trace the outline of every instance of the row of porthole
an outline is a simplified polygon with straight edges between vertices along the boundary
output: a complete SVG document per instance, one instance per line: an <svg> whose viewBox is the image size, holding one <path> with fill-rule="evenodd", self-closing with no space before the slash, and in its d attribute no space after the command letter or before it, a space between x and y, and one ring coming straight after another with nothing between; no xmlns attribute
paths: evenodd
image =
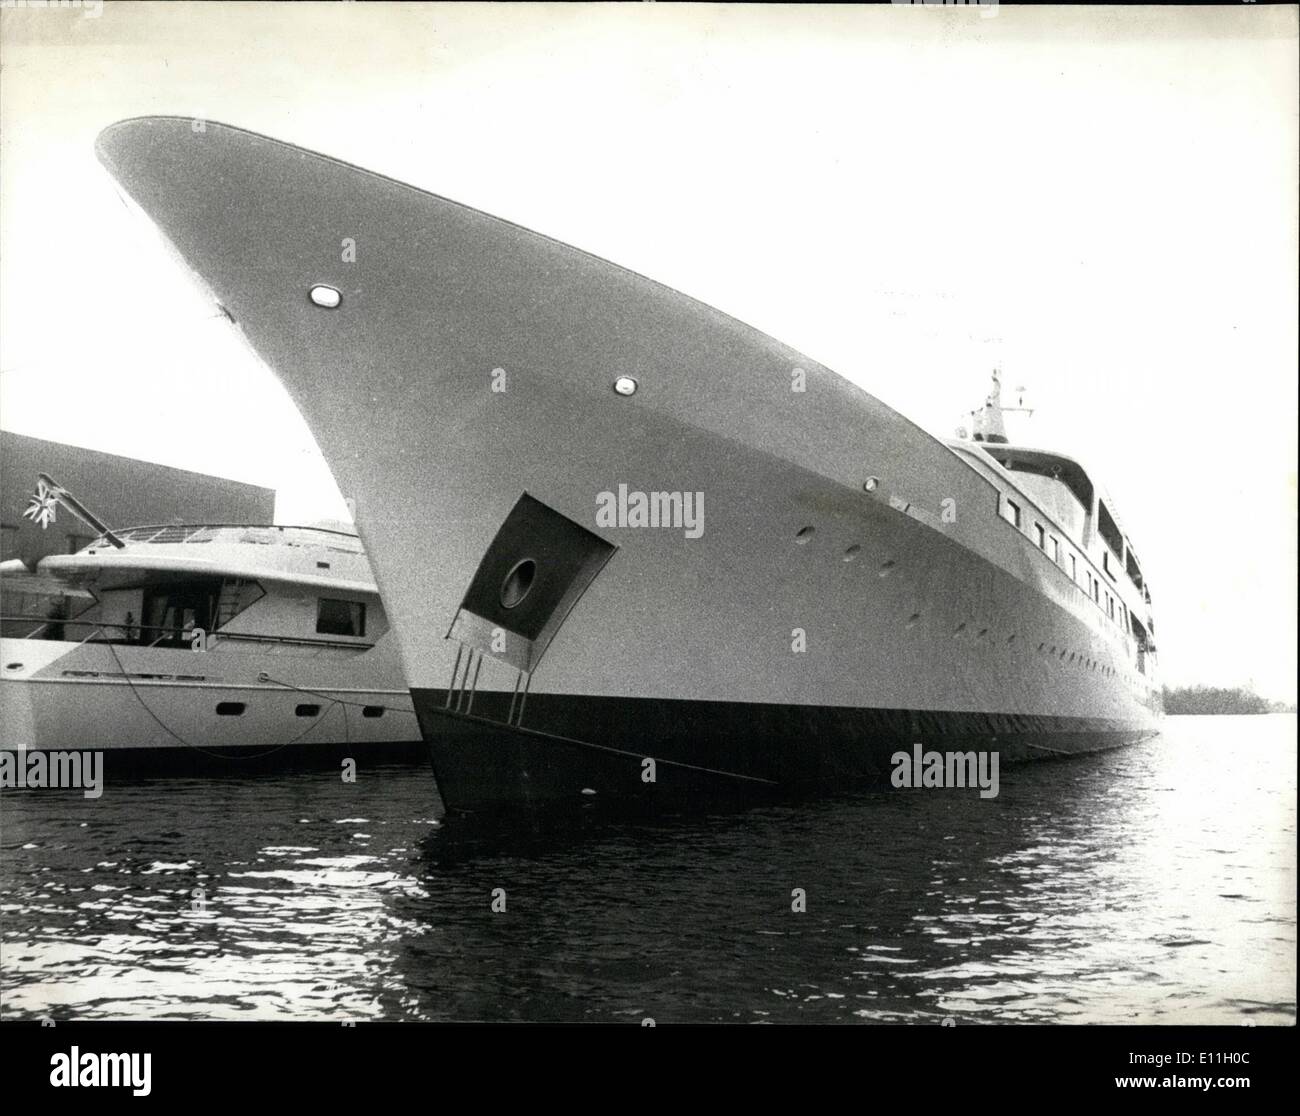
<svg viewBox="0 0 1300 1116"><path fill-rule="evenodd" d="M226 702L218 702L215 713L219 716L242 716L246 710L247 706L245 702ZM304 703L295 706L295 716L305 718L320 716L321 705ZM385 706L364 706L362 710L362 716L368 718L377 718L382 717L385 711Z"/></svg>
<svg viewBox="0 0 1300 1116"><path fill-rule="evenodd" d="M1100 669L1103 674L1111 676L1116 673L1114 669L1100 664L1095 660L1089 659L1074 652L1070 652L1068 661L1072 663L1077 662L1094 670ZM952 632L955 639L967 631L969 625L965 622L960 622ZM921 613L914 613L909 616L906 627L910 629L923 618ZM1058 656L1057 646L1051 645L1049 653L1065 661L1067 649L1061 649ZM989 629L985 627L978 630L975 634L975 639L982 639L989 634ZM1017 637L1013 632L1006 639L1007 646L1013 644ZM1044 641L1038 645L1038 650L1043 651L1049 647Z"/></svg>
<svg viewBox="0 0 1300 1116"><path fill-rule="evenodd" d="M1068 662L1086 666L1093 671L1099 670L1105 676L1113 676L1117 673L1115 669L1101 664L1097 661L1086 657L1075 652L1068 652L1069 657ZM1067 649L1059 649L1054 645L1049 646L1044 643L1040 643L1038 649L1066 662Z"/></svg>
<svg viewBox="0 0 1300 1116"><path fill-rule="evenodd" d="M810 541L815 533L815 527L808 525L801 528L795 533L794 540L798 545L803 545ZM862 549L861 545L855 543L846 548L842 556L842 560L847 563L855 561ZM888 559L881 563L878 573L882 577L886 577L896 567L896 562L892 559Z"/></svg>
<svg viewBox="0 0 1300 1116"><path fill-rule="evenodd" d="M815 528L808 524L795 533L795 542L802 545L808 542L815 532ZM845 562L853 561L861 550L860 544L853 544L846 549L843 558ZM897 563L892 559L887 559L880 565L879 576L886 577L895 567ZM917 612L910 615L906 623L908 629L914 627L922 618L922 614ZM962 621L954 631L954 638L967 630L967 623ZM989 628L981 628L976 635L977 639L982 638L988 634ZM1009 644L1015 640L1014 634L1007 639Z"/></svg>
<svg viewBox="0 0 1300 1116"><path fill-rule="evenodd" d="M1069 662L1077 662L1094 670L1100 670L1105 676L1112 676L1116 673L1114 669L1100 664L1095 660L1089 659L1074 652L1069 652ZM801 545L806 544L815 533L815 528L809 524L796 531L795 542ZM846 549L843 558L845 562L853 561L861 551L860 544L854 544ZM896 566L895 560L889 559L881 564L879 573L883 578ZM909 630L922 619L922 614L914 613L909 616L906 626ZM954 638L965 632L968 626L966 622L961 622L954 631ZM989 628L981 628L976 634L976 639L982 639L988 634ZM1013 633L1007 639L1008 645L1013 644L1017 636ZM1067 651L1063 648L1059 653L1060 659L1065 660ZM1057 655L1057 650L1053 644L1050 654ZM1039 643L1039 650L1043 651L1047 644Z"/></svg>
<svg viewBox="0 0 1300 1116"><path fill-rule="evenodd" d="M1074 652L1068 652L1068 662L1086 666L1093 671L1100 670L1105 676L1114 676L1117 672L1112 668L1101 664L1097 661ZM1056 645L1049 646L1044 642L1040 642L1038 649L1066 662L1067 649L1057 649ZM968 625L963 622L958 624L953 633L955 638L967 630ZM914 613L909 619L907 626L912 627L920 618L920 614ZM989 628L981 628L974 637L979 640L988 634ZM1015 642L1017 634L1013 633L1006 638L1008 646Z"/></svg>
<svg viewBox="0 0 1300 1116"><path fill-rule="evenodd" d="M815 528L808 524L795 533L795 543L805 544L815 532ZM862 548L859 544L852 544L844 553L843 560L847 562L854 560ZM880 565L879 576L886 577L897 564L893 559L887 559ZM908 629L914 627L922 618L922 613L911 613L906 623ZM968 626L966 622L961 622L954 631L954 638L965 632ZM976 639L983 639L990 630L986 627L980 629L976 634ZM1013 643L1016 637L1013 633L1007 640L1008 644Z"/></svg>

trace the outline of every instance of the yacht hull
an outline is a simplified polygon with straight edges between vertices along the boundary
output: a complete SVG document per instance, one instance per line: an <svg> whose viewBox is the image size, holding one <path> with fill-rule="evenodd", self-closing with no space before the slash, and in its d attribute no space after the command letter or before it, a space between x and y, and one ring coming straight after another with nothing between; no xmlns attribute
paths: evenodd
<svg viewBox="0 0 1300 1116"><path fill-rule="evenodd" d="M444 801L452 810L603 796L665 795L675 785L759 789L825 787L884 776L893 753L909 746L994 750L1010 759L1067 755L1132 742L1158 729L1157 690L1081 588L998 516L998 489L939 441L810 359L698 302L592 256L465 207L296 148L209 122L197 139L187 121L153 118L119 124L100 137L100 157L205 283L292 394L356 512L394 630ZM314 304L307 292L323 284L340 296L334 308ZM633 504L659 510L643 524Z"/></svg>
<svg viewBox="0 0 1300 1116"><path fill-rule="evenodd" d="M230 759L265 762L306 759L322 763L350 757L415 757L421 736L408 690L386 687L377 680L401 678L396 658L381 648L348 662L239 652L198 655L188 651L36 639L3 638L0 647L5 673L0 676L0 749L20 751L94 750L110 753L109 774L156 768L224 767Z"/></svg>

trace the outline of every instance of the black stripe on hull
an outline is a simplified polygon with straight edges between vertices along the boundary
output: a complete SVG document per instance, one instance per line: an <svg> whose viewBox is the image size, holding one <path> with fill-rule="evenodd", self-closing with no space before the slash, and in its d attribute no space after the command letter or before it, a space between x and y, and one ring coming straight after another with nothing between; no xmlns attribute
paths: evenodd
<svg viewBox="0 0 1300 1116"><path fill-rule="evenodd" d="M510 694L477 693L471 712L448 707L446 690L416 689L412 694L444 806L450 811L486 811L591 799L696 800L723 805L749 798L843 788L853 783L888 784L893 754L919 744L928 749L948 751L998 751L1000 763L1071 756L1123 746L1154 735L1158 726L1101 719L991 713L945 712L539 694L528 696L522 727L506 725ZM654 782L645 781L647 757L655 761Z"/></svg>

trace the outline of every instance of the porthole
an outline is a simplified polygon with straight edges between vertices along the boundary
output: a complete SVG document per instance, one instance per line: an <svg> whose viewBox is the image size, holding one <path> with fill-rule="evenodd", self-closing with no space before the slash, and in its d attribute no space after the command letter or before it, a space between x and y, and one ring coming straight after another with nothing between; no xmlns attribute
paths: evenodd
<svg viewBox="0 0 1300 1116"><path fill-rule="evenodd" d="M985 637L988 633L988 628L981 628L977 634L977 639L981 639Z"/></svg>
<svg viewBox="0 0 1300 1116"><path fill-rule="evenodd" d="M515 608L527 597L533 585L536 573L536 562L531 559L522 559L509 571L503 581L500 592L501 605L507 609Z"/></svg>
<svg viewBox="0 0 1300 1116"><path fill-rule="evenodd" d="M853 544L846 549L843 556L843 561L848 562L852 562L857 557L861 550L861 546L857 544Z"/></svg>
<svg viewBox="0 0 1300 1116"><path fill-rule="evenodd" d="M965 631L967 626L966 622L960 622L957 626L954 631L954 636L958 635Z"/></svg>
<svg viewBox="0 0 1300 1116"><path fill-rule="evenodd" d="M811 539L815 532L815 527L808 525L799 529L795 535L795 542L801 545L805 544Z"/></svg>
<svg viewBox="0 0 1300 1116"><path fill-rule="evenodd" d="M908 629L912 627L921 619L921 613L914 613L908 618L907 625Z"/></svg>
<svg viewBox="0 0 1300 1116"><path fill-rule="evenodd" d="M882 578L888 576L891 571L895 567L896 563L893 559L889 559L881 564L879 574Z"/></svg>
<svg viewBox="0 0 1300 1116"><path fill-rule="evenodd" d="M245 703L227 701L218 703L215 711L218 716L241 716L245 711L246 707Z"/></svg>
<svg viewBox="0 0 1300 1116"><path fill-rule="evenodd" d="M317 717L320 713L320 706L317 704L298 704L295 709L295 715L298 717Z"/></svg>

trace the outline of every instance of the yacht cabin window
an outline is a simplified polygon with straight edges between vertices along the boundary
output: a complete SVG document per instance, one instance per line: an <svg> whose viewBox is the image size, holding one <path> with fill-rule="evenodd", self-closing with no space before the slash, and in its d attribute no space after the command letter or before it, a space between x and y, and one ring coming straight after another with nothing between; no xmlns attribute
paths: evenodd
<svg viewBox="0 0 1300 1116"><path fill-rule="evenodd" d="M363 637L365 633L365 603L338 599L320 598L318 602L318 613L316 627L316 632L320 634L350 637Z"/></svg>

